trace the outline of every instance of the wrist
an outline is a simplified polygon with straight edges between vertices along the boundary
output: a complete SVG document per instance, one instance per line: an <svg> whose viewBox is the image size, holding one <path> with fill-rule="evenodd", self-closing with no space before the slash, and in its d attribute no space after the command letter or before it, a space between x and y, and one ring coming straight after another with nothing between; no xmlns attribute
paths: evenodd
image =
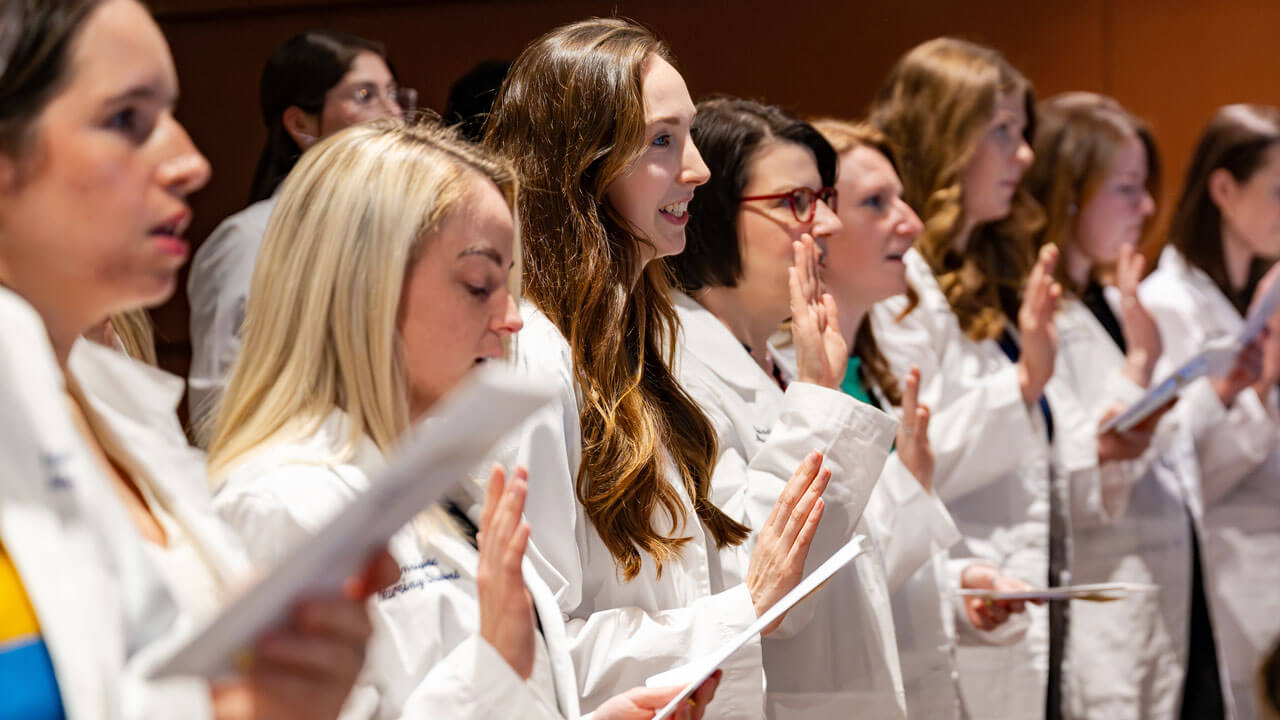
<svg viewBox="0 0 1280 720"><path fill-rule="evenodd" d="M1023 361L1017 364L1017 377L1021 395L1025 405L1029 406L1035 403L1039 399L1040 391L1032 381L1030 372Z"/></svg>

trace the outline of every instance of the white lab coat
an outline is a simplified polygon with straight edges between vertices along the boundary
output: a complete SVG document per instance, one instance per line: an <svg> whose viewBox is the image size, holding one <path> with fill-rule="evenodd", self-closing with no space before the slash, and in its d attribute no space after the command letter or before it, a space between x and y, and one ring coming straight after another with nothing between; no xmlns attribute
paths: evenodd
<svg viewBox="0 0 1280 720"><path fill-rule="evenodd" d="M0 394L0 455L5 461L0 477L0 539L14 564L41 625L41 633L51 656L64 708L70 720L170 718L178 708L186 718L211 717L208 686L200 680L145 681L146 669L172 641L181 615L165 585L148 560L141 537L71 421L64 377L59 370L42 323L35 311L14 293L0 287ZM141 405L149 402L153 388L145 384L131 388Z"/></svg>
<svg viewBox="0 0 1280 720"><path fill-rule="evenodd" d="M748 558L744 548L717 550L713 536L700 522L681 482L670 483L682 503L686 525L677 528L660 512L653 519L655 527L665 534L691 538L658 575L652 558L645 556L639 576L627 582L577 499L576 484L582 454L577 395L568 343L547 317L527 303L521 309L526 324L516 340L515 359L520 370L549 380L548 386L560 388L556 398L500 444L498 459L509 467L524 465L530 474L526 510L534 546L529 554L565 616L584 710L592 710L609 697L645 682L647 677L702 658L745 630L757 617L748 589L737 579ZM759 639L752 640L722 665L724 673L718 692L707 710L707 719L762 717L764 682ZM725 560L738 552L737 563Z"/></svg>
<svg viewBox="0 0 1280 720"><path fill-rule="evenodd" d="M980 631L969 624L962 601L953 591L960 586L961 572L975 560L963 557L948 561L948 550L962 539L952 517L936 494L927 492L894 452L886 462L863 517L884 561L908 718L965 718L959 687L955 651L958 642L985 645L1016 643L1029 627L1025 614L1013 616L996 631ZM784 378L796 377L795 349L788 330L778 331L770 342L774 358ZM880 403L890 413L901 412L887 401L879 387L872 387Z"/></svg>
<svg viewBox="0 0 1280 720"><path fill-rule="evenodd" d="M1023 404L1015 366L994 340L973 342L961 329L925 260L913 249L905 255L908 279L920 295L919 306L899 322L897 317L905 306L905 297L892 298L874 307L871 314L875 335L896 376L904 376L913 364L921 370L920 402L932 408L929 436L936 461L933 487L951 513L964 539L951 550L955 557L976 557L1037 586L1047 582L1049 547L1049 472L1056 474L1060 505L1068 518L1066 582L1070 582L1070 515L1109 516L1117 497L1125 497L1131 480L1123 468L1097 466L1096 421L1080 406L1070 385L1056 372L1044 390L1053 412L1054 440L1050 443L1040 406ZM1023 640L1007 646L961 646L957 651L964 705L977 716L1020 718L1038 717L1044 714L1048 664L1048 615L1046 606L1027 606L1031 626ZM1070 671L1064 671L1064 681L1069 687Z"/></svg>
<svg viewBox="0 0 1280 720"><path fill-rule="evenodd" d="M198 248L191 263L187 287L190 310L189 334L192 347L188 403L191 427L199 427L223 390L240 347L240 329L243 322L249 289L258 251L278 196L274 195L226 218Z"/></svg>
<svg viewBox="0 0 1280 720"><path fill-rule="evenodd" d="M1199 495L1199 469L1192 438L1175 414L1162 423L1146 454L1125 464L1137 479L1128 496L1117 499L1124 512L1114 519L1074 517L1073 579L1080 583L1119 582L1150 583L1162 588L1159 593L1137 593L1110 603L1073 602L1070 632L1072 657L1098 660L1070 663L1074 686L1072 718L1178 718L1188 653L1193 545L1189 497ZM1058 320L1061 371L1098 422L1111 406L1128 407L1142 391L1123 374L1124 355L1089 309L1073 296L1063 298ZM1118 294L1108 298L1118 309Z"/></svg>
<svg viewBox="0 0 1280 720"><path fill-rule="evenodd" d="M807 383L792 382L785 392L762 370L724 324L715 315L682 292L671 295L682 326L674 369L680 382L708 416L717 433L719 456L711 486L713 501L727 513L755 529L762 526L787 480L809 451L822 450L833 477L824 495L826 507L819 533L811 547L806 570L816 567L858 531L868 534L867 523L860 522L891 447L898 424L886 414L843 393ZM886 579L879 553L873 548L834 576L803 612L814 617L790 636L763 640L767 717L845 718L854 706L877 718L905 717L905 704Z"/></svg>
<svg viewBox="0 0 1280 720"><path fill-rule="evenodd" d="M399 530L389 545L401 568L401 581L370 602L374 631L364 672L343 713L344 718L445 717L476 720L504 720L508 718L577 718L576 682L561 619L552 597L530 569L525 576L538 610L542 629L533 676L527 682L520 678L494 648L480 636L476 584L477 553L449 522L420 520ZM256 561L266 568L273 565L369 487L370 477L386 464L373 441L365 436L351 458L342 459L347 423L345 415L336 409L311 437L264 446L231 469L214 500L219 513L242 534Z"/></svg>
<svg viewBox="0 0 1280 720"><path fill-rule="evenodd" d="M1223 407L1206 378L1188 385L1171 414L1191 429L1201 465L1201 497L1191 497L1192 508L1203 513L1201 538L1205 585L1225 687L1230 687L1237 717L1243 719L1258 717L1252 686L1260 661L1280 631L1280 513L1280 435L1274 390L1264 403L1252 389L1239 394L1230 408ZM1141 299L1158 321L1165 347L1156 375L1160 377L1202 350L1207 341L1237 333L1244 320L1205 272L1191 266L1174 247L1164 250L1157 268L1141 287Z"/></svg>

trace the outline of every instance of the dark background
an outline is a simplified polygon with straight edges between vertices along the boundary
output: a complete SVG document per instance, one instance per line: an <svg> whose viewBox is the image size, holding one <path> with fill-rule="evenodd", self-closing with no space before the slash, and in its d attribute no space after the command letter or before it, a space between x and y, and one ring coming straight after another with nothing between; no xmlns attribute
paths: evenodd
<svg viewBox="0 0 1280 720"><path fill-rule="evenodd" d="M254 164L265 134L257 106L258 80L265 57L280 41L300 30L319 27L353 32L387 44L405 86L418 88L421 106L442 111L451 82L481 59L512 59L526 43L558 24L591 16L625 15L646 24L671 46L695 99L718 91L780 103L801 114L860 117L888 69L901 54L919 42L945 33L996 46L1033 81L1041 98L1066 90L1090 90L1112 95L1151 123L1163 152L1166 176L1162 218L1177 189L1195 137L1217 105L1245 101L1280 104L1280 89L1276 29L1280 27L1280 4L1271 0L1081 0L1073 2L1028 2L1024 0L900 0L896 3L786 0L599 2L580 0L418 0L151 0L150 5L171 43L182 87L179 117L215 168L212 183L192 199L197 216L189 237L198 245L221 219L245 206ZM189 358L185 277L175 298L155 312L161 365L185 376Z"/></svg>

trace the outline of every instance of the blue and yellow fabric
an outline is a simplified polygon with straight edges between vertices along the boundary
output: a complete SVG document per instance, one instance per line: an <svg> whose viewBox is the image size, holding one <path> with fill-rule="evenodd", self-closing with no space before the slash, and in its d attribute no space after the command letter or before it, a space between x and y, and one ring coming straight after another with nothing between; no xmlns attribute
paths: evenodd
<svg viewBox="0 0 1280 720"><path fill-rule="evenodd" d="M64 712L51 658L41 635L38 621L16 569L2 546L0 546L0 719L49 720L66 718Z"/></svg>

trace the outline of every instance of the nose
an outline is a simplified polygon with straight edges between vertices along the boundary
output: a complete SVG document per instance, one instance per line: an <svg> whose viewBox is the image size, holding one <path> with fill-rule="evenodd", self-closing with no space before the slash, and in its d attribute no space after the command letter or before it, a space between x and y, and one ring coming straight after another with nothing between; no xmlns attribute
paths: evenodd
<svg viewBox="0 0 1280 720"><path fill-rule="evenodd" d="M1139 206L1139 211L1143 218L1147 218L1154 214L1156 207L1155 201L1150 192L1144 189L1141 196Z"/></svg>
<svg viewBox="0 0 1280 720"><path fill-rule="evenodd" d="M816 237L828 237L840 232L844 227L842 222L837 215L826 202L820 199L815 199L815 212L811 234Z"/></svg>
<svg viewBox="0 0 1280 720"><path fill-rule="evenodd" d="M211 167L207 160L197 149L183 126L169 114L163 122L168 126L168 141L163 144L165 156L159 164L157 171L160 184L179 197L184 197L198 190L207 184L211 176Z"/></svg>
<svg viewBox="0 0 1280 720"><path fill-rule="evenodd" d="M494 330L501 335L512 335L520 331L523 327L523 322L516 299L513 295L508 294L506 305L504 312L497 316Z"/></svg>
<svg viewBox="0 0 1280 720"><path fill-rule="evenodd" d="M682 155L681 182L695 186L704 185L710 178L711 173L691 137L687 137L684 146L684 151Z"/></svg>
<svg viewBox="0 0 1280 720"><path fill-rule="evenodd" d="M1015 160L1024 170L1030 166L1034 160L1034 151L1027 141L1022 139L1015 153Z"/></svg>
<svg viewBox="0 0 1280 720"><path fill-rule="evenodd" d="M920 218L908 204L900 197L897 201L899 207L900 219L895 228L897 232L900 236L913 238L918 237L923 230L923 224Z"/></svg>

